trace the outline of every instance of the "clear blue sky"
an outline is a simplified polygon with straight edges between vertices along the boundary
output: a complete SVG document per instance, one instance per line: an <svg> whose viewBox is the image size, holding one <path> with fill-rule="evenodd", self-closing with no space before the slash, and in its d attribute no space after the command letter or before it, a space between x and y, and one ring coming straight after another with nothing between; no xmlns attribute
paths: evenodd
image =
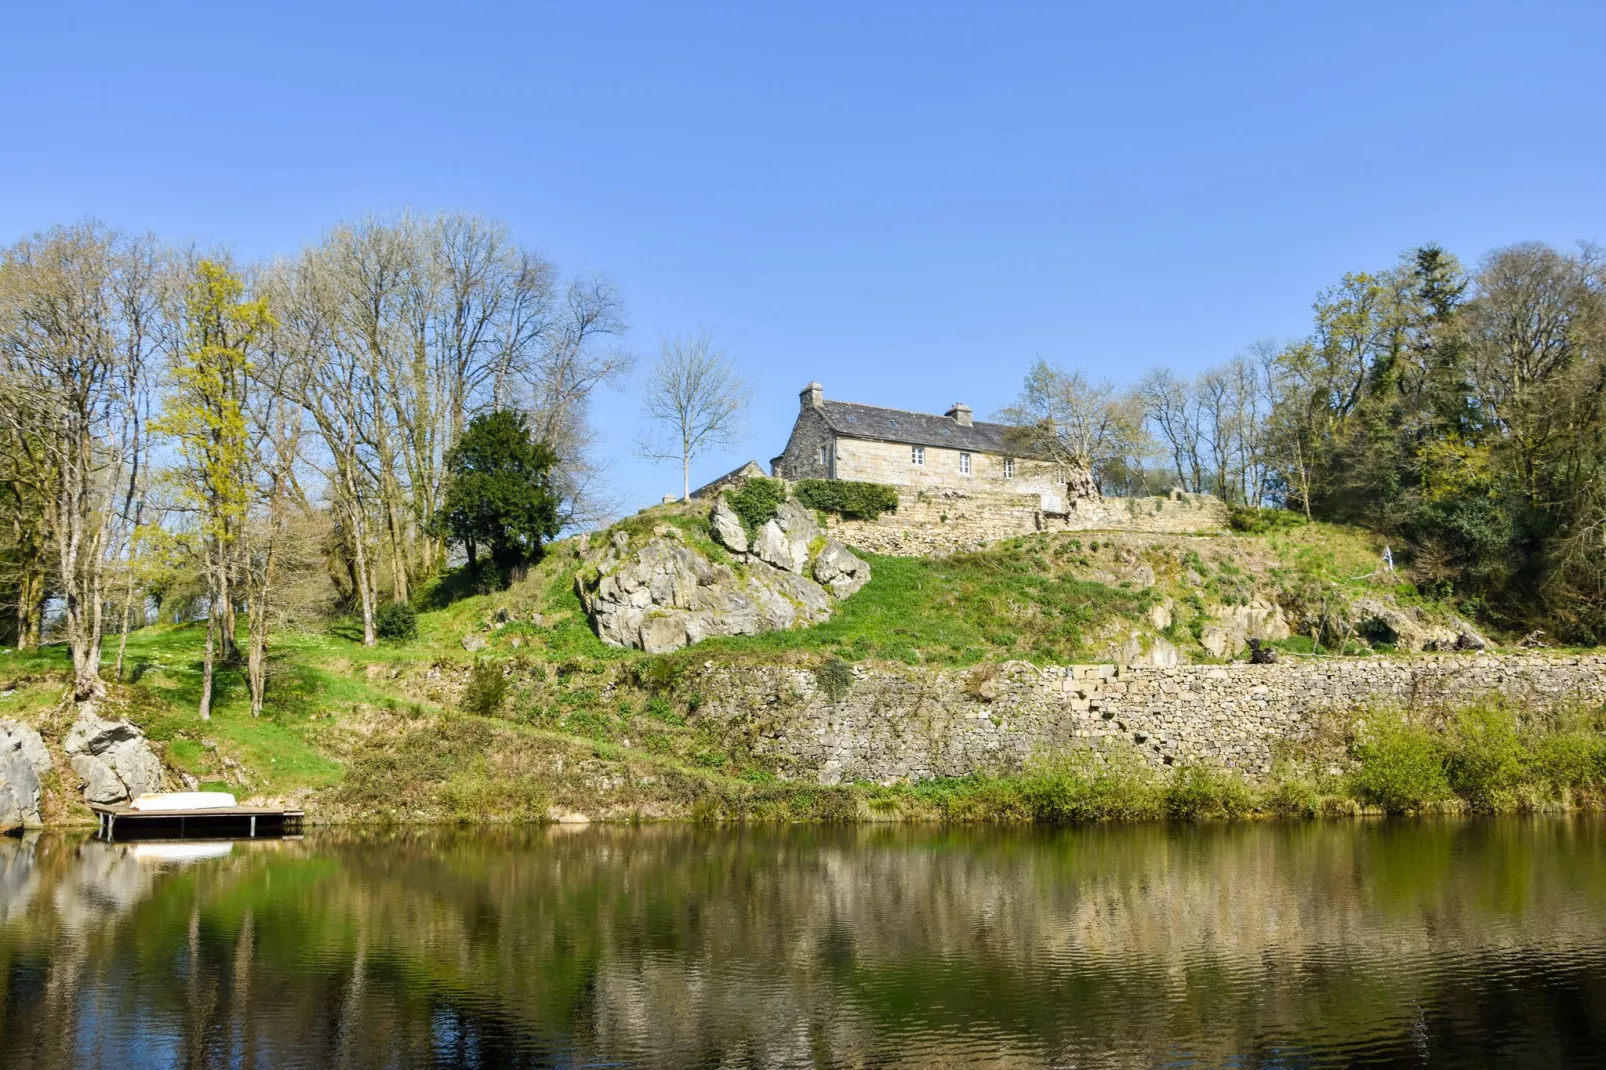
<svg viewBox="0 0 1606 1070"><path fill-rule="evenodd" d="M1437 240L1468 260L1515 240L1606 239L1606 85L1600 73L1606 4L901 4L236 4L146 3L12 5L0 21L0 239L88 216L176 241L229 244L243 258L289 254L336 222L375 211L467 209L498 217L563 267L608 273L629 300L632 349L649 358L663 335L706 329L731 350L758 390L748 443L697 465L700 477L779 452L803 383L819 378L830 397L935 411L963 399L984 415L1008 400L1036 354L1125 381L1156 362L1196 370L1260 337L1302 334L1314 293L1346 271L1387 266L1408 246ZM597 410L620 492L633 508L677 486L677 472L628 457L640 406L613 394Z"/></svg>

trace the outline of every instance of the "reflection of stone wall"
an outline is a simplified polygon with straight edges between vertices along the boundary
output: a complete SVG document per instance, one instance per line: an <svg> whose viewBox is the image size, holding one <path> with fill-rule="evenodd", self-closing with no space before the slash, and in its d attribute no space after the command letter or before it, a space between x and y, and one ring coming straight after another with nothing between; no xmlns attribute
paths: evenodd
<svg viewBox="0 0 1606 1070"><path fill-rule="evenodd" d="M697 688L711 699L701 713L793 778L832 783L859 780L883 782L1016 768L1036 751L1131 742L1156 765L1195 760L1256 773L1268 772L1278 743L1309 739L1324 716L1387 703L1419 709L1452 706L1492 693L1531 709L1558 708L1576 701L1606 701L1606 655L1577 656L1448 654L1400 658L1333 659L1288 658L1274 665L1233 664L1146 668L1107 665L1035 667L1023 661L964 670L854 667L854 685L838 703L829 702L809 669L751 666L709 668Z"/></svg>
<svg viewBox="0 0 1606 1070"><path fill-rule="evenodd" d="M1115 531L1161 534L1186 534L1221 531L1227 523L1227 510L1220 500L1206 494L1172 497L1079 499L1064 513L1044 512L1037 494L950 489L901 490L898 509L873 521L830 519L829 534L855 548L879 553L912 556L953 550L993 540L1042 532Z"/></svg>

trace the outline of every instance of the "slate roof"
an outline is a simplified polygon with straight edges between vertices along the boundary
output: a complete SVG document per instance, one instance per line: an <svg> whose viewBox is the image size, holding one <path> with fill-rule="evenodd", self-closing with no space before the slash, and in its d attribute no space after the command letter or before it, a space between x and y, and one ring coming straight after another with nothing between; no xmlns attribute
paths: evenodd
<svg viewBox="0 0 1606 1070"><path fill-rule="evenodd" d="M852 438L1000 454L1006 453L1005 437L1010 425L976 421L969 427L961 426L951 417L893 409L825 399L822 403L823 414L829 427L839 435Z"/></svg>

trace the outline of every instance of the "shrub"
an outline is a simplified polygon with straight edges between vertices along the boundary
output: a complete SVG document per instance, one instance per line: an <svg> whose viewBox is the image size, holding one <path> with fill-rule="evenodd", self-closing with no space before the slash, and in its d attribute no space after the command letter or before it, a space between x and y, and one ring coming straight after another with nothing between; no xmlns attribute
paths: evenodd
<svg viewBox="0 0 1606 1070"><path fill-rule="evenodd" d="M726 499L750 535L766 522L774 517L779 507L786 499L785 483L780 480L756 477L750 479L737 491L727 495Z"/></svg>
<svg viewBox="0 0 1606 1070"><path fill-rule="evenodd" d="M1020 792L1027 811L1037 821L1054 823L1114 820L1152 819L1164 813L1163 792L1156 778L1138 756L1119 751L1109 753L1101 765L1092 751L1075 751L1030 761L1020 778Z"/></svg>
<svg viewBox="0 0 1606 1070"><path fill-rule="evenodd" d="M407 641L417 637L417 624L416 613L410 604L399 602L391 602L380 607L375 614L375 629L377 637L382 640Z"/></svg>
<svg viewBox="0 0 1606 1070"><path fill-rule="evenodd" d="M1240 778L1199 765L1189 765L1178 769L1165 787L1165 804L1167 817L1191 820L1240 816L1252 809L1253 803L1249 790Z"/></svg>
<svg viewBox="0 0 1606 1070"><path fill-rule="evenodd" d="M1435 733L1422 727L1396 724L1387 726L1351 747L1358 766L1351 776L1352 791L1362 801L1378 806L1389 813L1402 813L1419 810L1450 797L1452 792L1446 768L1445 744Z"/></svg>
<svg viewBox="0 0 1606 1070"><path fill-rule="evenodd" d="M508 691L508 683L498 663L482 660L476 662L462 698L461 707L464 713L485 717L495 716L500 712Z"/></svg>
<svg viewBox="0 0 1606 1070"><path fill-rule="evenodd" d="M798 500L808 507L848 519L874 520L884 513L897 511L898 495L896 489L890 486L874 483L836 480L804 480L796 484L795 491Z"/></svg>
<svg viewBox="0 0 1606 1070"><path fill-rule="evenodd" d="M853 682L853 675L850 667L841 658L831 657L814 670L817 685L826 695L829 701L833 703L838 702L850 692Z"/></svg>
<svg viewBox="0 0 1606 1070"><path fill-rule="evenodd" d="M1491 811L1508 808L1517 788L1524 782L1529 762L1528 750L1518 736L1514 718L1503 710L1483 708L1463 711L1457 719L1453 743L1447 755L1446 772L1451 789L1476 810Z"/></svg>
<svg viewBox="0 0 1606 1070"><path fill-rule="evenodd" d="M1229 525L1233 530L1249 534L1262 534L1305 525L1305 518L1300 514L1291 510L1276 508L1264 508L1240 506L1232 508L1229 514Z"/></svg>

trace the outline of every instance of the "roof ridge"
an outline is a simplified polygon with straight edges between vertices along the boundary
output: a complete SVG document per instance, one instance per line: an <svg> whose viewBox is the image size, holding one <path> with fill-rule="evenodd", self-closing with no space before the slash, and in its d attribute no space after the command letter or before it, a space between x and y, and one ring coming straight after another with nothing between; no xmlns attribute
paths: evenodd
<svg viewBox="0 0 1606 1070"><path fill-rule="evenodd" d="M938 419L949 419L948 415L941 413L933 413L865 403L826 398L821 400L823 404L829 404L850 405L861 408L878 409L882 411L921 416ZM983 423L1007 427L1012 425L1001 423L997 421L973 420L971 426Z"/></svg>

